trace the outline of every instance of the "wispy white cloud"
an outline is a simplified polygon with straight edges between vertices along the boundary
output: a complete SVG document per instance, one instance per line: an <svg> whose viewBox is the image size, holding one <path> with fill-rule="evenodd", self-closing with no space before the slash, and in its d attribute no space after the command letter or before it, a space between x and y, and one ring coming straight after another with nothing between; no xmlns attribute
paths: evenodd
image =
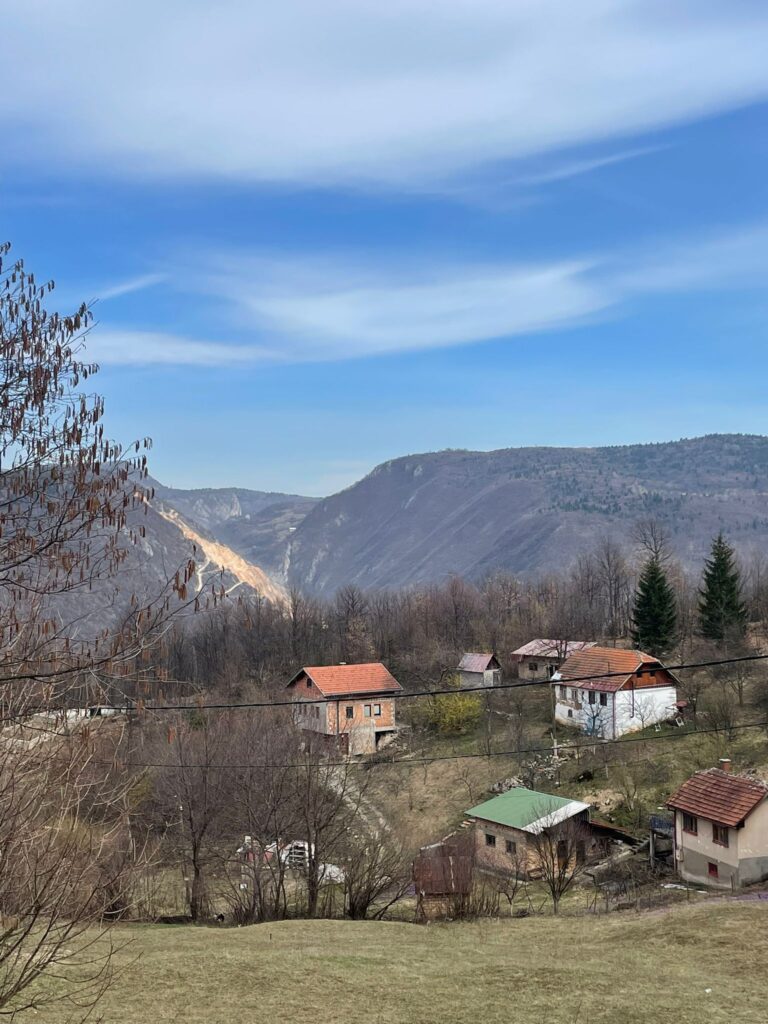
<svg viewBox="0 0 768 1024"><path fill-rule="evenodd" d="M623 316L630 300L639 300L662 291L681 293L706 289L745 288L768 284L768 226L760 225L748 230L734 229L636 251L542 264L434 265L428 273L403 265L361 270L362 259L333 263L304 259L277 261L247 253L214 254L208 263L218 271L195 274L188 266L179 267L178 278L191 293L208 295L224 312L218 338L198 339L171 334L98 328L90 335L89 350L95 359L104 363L142 365L244 366L267 362L317 362L450 347L576 327L601 318ZM232 345L231 336L254 339Z"/></svg>
<svg viewBox="0 0 768 1024"><path fill-rule="evenodd" d="M257 346L241 346L221 342L200 340L169 333L117 328L106 328L98 327L88 334L86 342L89 357L103 365L134 366L157 366L161 365L211 367L227 367L248 365L274 358L270 352Z"/></svg>
<svg viewBox="0 0 768 1024"><path fill-rule="evenodd" d="M586 159L567 161L554 164L548 167L512 178L509 183L526 186L536 186L549 184L578 177L589 174L594 171L656 153L665 146L645 146L627 149L597 157Z"/></svg>
<svg viewBox="0 0 768 1024"><path fill-rule="evenodd" d="M768 97L768 8L739 0L678 0L673 4L639 0L393 0L381 6L353 0L293 0L280 4L255 4L250 0L224 0L216 5L200 0L70 0L67 4L30 0L4 10L0 50L0 122L5 124L3 161L46 159L55 152L57 165L130 176L187 176L318 183L383 182L402 186L450 179L470 168L616 138L627 138Z"/></svg>
<svg viewBox="0 0 768 1024"><path fill-rule="evenodd" d="M130 278L96 290L96 296L99 301L106 301L153 287L165 281L167 276L161 273L152 273Z"/></svg>

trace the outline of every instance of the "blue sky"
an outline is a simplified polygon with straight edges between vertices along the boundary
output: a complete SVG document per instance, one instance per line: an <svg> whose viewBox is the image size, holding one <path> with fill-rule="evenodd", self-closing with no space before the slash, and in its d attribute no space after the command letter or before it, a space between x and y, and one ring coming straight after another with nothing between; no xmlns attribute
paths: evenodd
<svg viewBox="0 0 768 1024"><path fill-rule="evenodd" d="M88 338L112 433L121 440L152 435L154 475L176 486L244 486L324 495L351 483L382 460L415 451L545 444L622 444L723 431L766 432L764 385L768 368L768 8L763 2L656 0L393 0L382 6L358 0L295 0L281 3L120 0L31 0L4 14L0 48L0 232L38 275L54 277L59 307L96 299L97 326Z"/></svg>

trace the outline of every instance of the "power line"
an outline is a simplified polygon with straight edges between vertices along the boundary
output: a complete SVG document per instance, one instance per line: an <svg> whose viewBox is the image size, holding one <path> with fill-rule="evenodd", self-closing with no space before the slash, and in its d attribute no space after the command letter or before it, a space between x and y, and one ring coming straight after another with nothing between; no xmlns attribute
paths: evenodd
<svg viewBox="0 0 768 1024"><path fill-rule="evenodd" d="M625 671L602 672L564 679L533 680L513 683L485 684L475 687L453 688L448 687L436 689L379 694L388 699L414 699L447 695L472 694L488 691L493 692L562 684L571 685L599 680L623 677L634 674L639 677L663 670L670 672L768 660L768 654L757 654L732 658L686 663L668 666L658 663L658 668L641 666L633 673ZM314 705L331 704L340 704L346 700L360 699L360 695L351 693L328 697L321 697L303 701L289 700L228 703L219 702L207 703L148 705L141 703L139 708L145 712L244 710L258 710L267 708L294 707L299 703ZM110 709L119 712L136 712L138 703L127 705L110 705ZM376 694L369 694L372 701ZM68 710L61 708L55 710Z"/></svg>
<svg viewBox="0 0 768 1024"><path fill-rule="evenodd" d="M380 757L376 760L367 762L333 761L245 764L203 763L172 764L167 762L120 762L126 767L146 769L159 769L179 771L188 770L214 770L218 771L237 770L281 770L343 767L370 770L380 767L405 766L420 766L437 762L499 757L513 758L525 754L550 754L549 748L536 747L513 750L477 752L386 759ZM768 719L740 724L726 729L715 727L677 732L651 738L647 736L633 736L611 741L596 738L588 742L557 745L557 751L595 748L608 749L609 742L620 745L642 742L661 742L685 739L694 736L739 731L757 728L768 729ZM104 765L117 764L114 760L95 760L91 762Z"/></svg>

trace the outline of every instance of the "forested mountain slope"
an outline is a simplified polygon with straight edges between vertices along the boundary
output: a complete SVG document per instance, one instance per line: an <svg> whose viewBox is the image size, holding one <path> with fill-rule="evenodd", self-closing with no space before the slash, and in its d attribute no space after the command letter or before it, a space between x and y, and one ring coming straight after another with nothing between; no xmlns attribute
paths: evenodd
<svg viewBox="0 0 768 1024"><path fill-rule="evenodd" d="M285 581L324 595L347 583L376 587L436 581L454 572L474 579L497 570L528 574L564 569L605 535L628 538L637 519L654 516L667 524L677 555L692 568L699 565L715 533L722 527L738 549L768 548L768 438L760 436L713 435L668 443L598 448L519 448L489 452L449 451L403 457L380 465L357 484L316 504L288 537Z"/></svg>

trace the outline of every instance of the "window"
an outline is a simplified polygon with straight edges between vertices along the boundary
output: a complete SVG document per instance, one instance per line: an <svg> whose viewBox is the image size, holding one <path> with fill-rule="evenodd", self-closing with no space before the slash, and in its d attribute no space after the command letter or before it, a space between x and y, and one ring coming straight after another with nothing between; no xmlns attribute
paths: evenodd
<svg viewBox="0 0 768 1024"><path fill-rule="evenodd" d="M346 719L352 719L354 716L354 706L346 706L345 713Z"/></svg>
<svg viewBox="0 0 768 1024"><path fill-rule="evenodd" d="M538 671L538 663L534 662L529 662L528 667L529 671L534 672Z"/></svg>
<svg viewBox="0 0 768 1024"><path fill-rule="evenodd" d="M712 827L713 837L713 842L724 847L729 847L729 830L727 827L716 824L713 823Z"/></svg>
<svg viewBox="0 0 768 1024"><path fill-rule="evenodd" d="M319 719L320 715L320 710L318 706L314 706L314 717Z"/></svg>
<svg viewBox="0 0 768 1024"><path fill-rule="evenodd" d="M516 842L507 839L505 843L506 853L512 855L516 854L517 850Z"/></svg>
<svg viewBox="0 0 768 1024"><path fill-rule="evenodd" d="M608 702L607 699L607 694L605 693L600 693L600 705L606 707Z"/></svg>
<svg viewBox="0 0 768 1024"><path fill-rule="evenodd" d="M698 832L697 823L697 818L692 815L684 813L683 816L682 825L683 831L696 836Z"/></svg>
<svg viewBox="0 0 768 1024"><path fill-rule="evenodd" d="M311 688L312 686L312 680L308 677L307 676L306 682L306 686L307 688Z"/></svg>
<svg viewBox="0 0 768 1024"><path fill-rule="evenodd" d="M382 713L381 704L375 704L373 707L373 712L375 717L380 717Z"/></svg>
<svg viewBox="0 0 768 1024"><path fill-rule="evenodd" d="M559 694L562 699L566 699L567 695L567 687L560 685L559 688Z"/></svg>
<svg viewBox="0 0 768 1024"><path fill-rule="evenodd" d="M572 709L569 708L567 712L567 716L568 718L572 718L573 717L573 713Z"/></svg>
<svg viewBox="0 0 768 1024"><path fill-rule="evenodd" d="M365 706L364 704L364 717L368 718L371 717L371 706L370 704L366 704Z"/></svg>
<svg viewBox="0 0 768 1024"><path fill-rule="evenodd" d="M589 690L589 703L593 705L596 701L596 696L595 692L591 690L590 692Z"/></svg>
<svg viewBox="0 0 768 1024"><path fill-rule="evenodd" d="M496 847L496 839L495 835L489 833L485 833L485 842L486 846L491 847Z"/></svg>
<svg viewBox="0 0 768 1024"><path fill-rule="evenodd" d="M708 873L709 877L717 879L719 876L719 872L717 863L712 862L708 862Z"/></svg>

